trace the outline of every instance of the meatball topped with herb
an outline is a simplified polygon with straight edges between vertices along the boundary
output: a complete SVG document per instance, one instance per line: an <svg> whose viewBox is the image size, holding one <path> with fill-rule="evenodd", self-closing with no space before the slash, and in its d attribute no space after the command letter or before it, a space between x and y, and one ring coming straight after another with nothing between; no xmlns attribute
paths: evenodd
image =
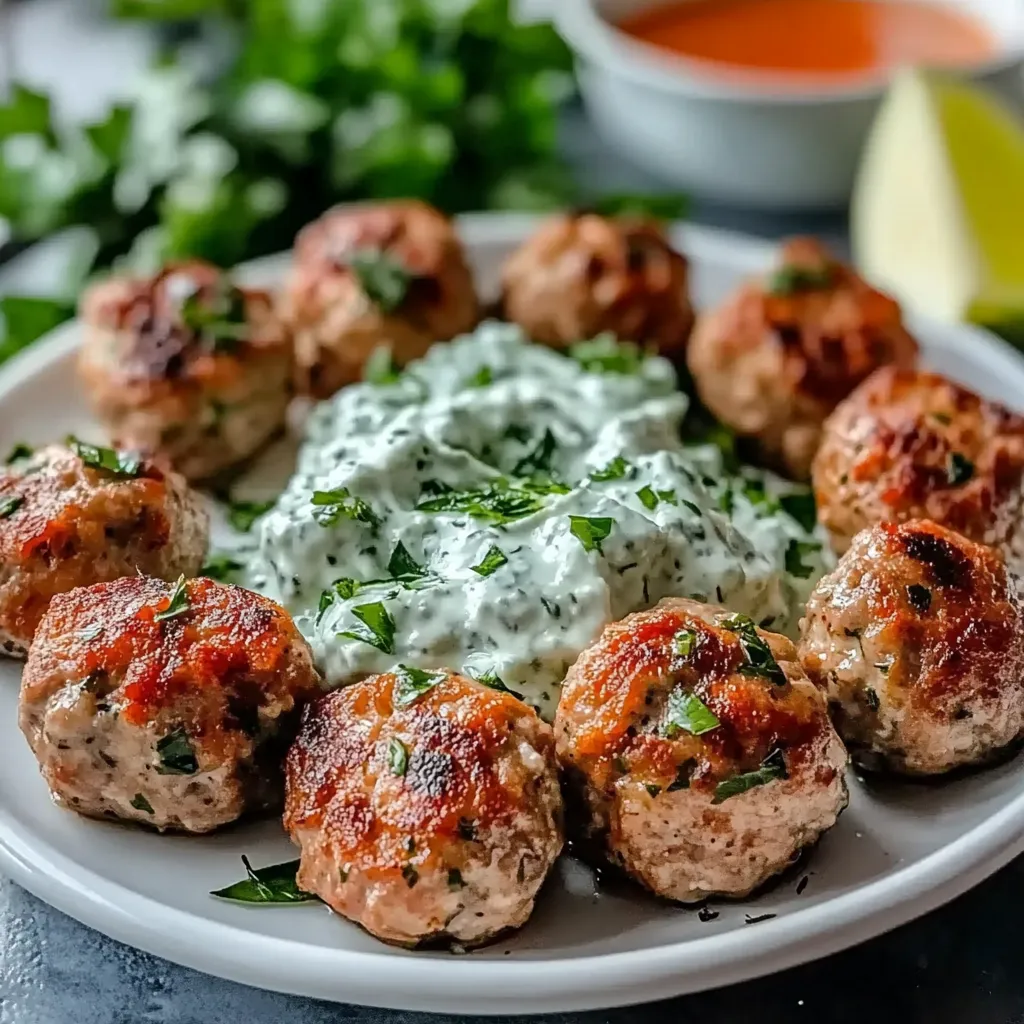
<svg viewBox="0 0 1024 1024"><path fill-rule="evenodd" d="M905 523L882 523L860 533L833 572L821 580L808 603L800 651L803 666L827 694L834 721L856 760L868 769L887 767L899 773L929 775L990 760L1019 737L1024 729L1024 606L1019 585L997 553L933 522L918 520Z"/></svg>
<svg viewBox="0 0 1024 1024"><path fill-rule="evenodd" d="M688 293L688 267L686 259L672 248L662 227L655 221L633 217L612 218L585 211L556 217L548 221L507 260L502 275L504 316L521 326L533 340L558 348L565 348L607 332L621 339L648 345L665 357L682 361L694 317Z"/></svg>
<svg viewBox="0 0 1024 1024"><path fill-rule="evenodd" d="M11 463L0 467L0 650L14 656L24 655L52 598L72 589L139 573L171 580L200 570L208 543L208 515L199 497L180 476L133 452L98 447L71 438L68 447L52 445L35 452L19 447Z"/></svg>
<svg viewBox="0 0 1024 1024"><path fill-rule="evenodd" d="M828 718L824 699L799 666L793 644L785 637L758 629L749 618L687 599L671 598L608 626L571 667L563 686L555 724L557 747L571 791L578 797L591 839L603 846L610 860L657 895L691 903L712 896L745 897L783 869L833 825L847 802L846 753Z"/></svg>
<svg viewBox="0 0 1024 1024"><path fill-rule="evenodd" d="M399 366L424 355L434 342L452 338L471 329L478 320L478 305L471 272L451 222L439 211L421 202L409 200L377 204L335 208L302 230L296 240L294 262L283 300L284 315L294 332L300 388L316 398L327 398L346 385L359 381L374 350L389 350L392 364Z"/></svg>
<svg viewBox="0 0 1024 1024"><path fill-rule="evenodd" d="M1024 563L1024 418L936 374L888 368L871 377L837 408L826 424L822 445L814 461L813 478L821 523L829 530L834 550L844 552L857 532L880 521L903 521L924 517L956 530L974 541L998 547L1017 572Z"/></svg>
<svg viewBox="0 0 1024 1024"><path fill-rule="evenodd" d="M913 366L918 346L905 327L896 301L871 287L847 265L835 260L819 242L800 237L783 246L777 266L765 276L742 284L723 304L699 317L688 351L688 362L699 397L717 418L751 443L763 461L798 481L807 479L825 420L838 403L875 370L884 365Z"/></svg>
<svg viewBox="0 0 1024 1024"><path fill-rule="evenodd" d="M427 672L405 666L328 695L306 709L299 735L287 756L285 827L302 851L298 887L321 898L338 913L385 941L410 947L427 941L477 945L527 921L538 891L562 847L561 801L551 728L514 695L445 671Z"/></svg>
<svg viewBox="0 0 1024 1024"><path fill-rule="evenodd" d="M218 268L196 261L171 265L150 279L116 277L94 286L83 298L81 315L87 332L79 356L79 371L94 412L120 445L163 456L189 479L208 479L247 460L283 429L286 411L292 395L293 357L291 341L266 292L239 288Z"/></svg>
<svg viewBox="0 0 1024 1024"><path fill-rule="evenodd" d="M284 610L269 600L245 590L204 579L164 581L135 576L72 591L55 599L41 623L26 665L20 696L20 723L56 801L84 815L129 820L165 829L204 833L238 819L243 813L281 806L281 761L298 723L298 706L320 690L309 648Z"/></svg>

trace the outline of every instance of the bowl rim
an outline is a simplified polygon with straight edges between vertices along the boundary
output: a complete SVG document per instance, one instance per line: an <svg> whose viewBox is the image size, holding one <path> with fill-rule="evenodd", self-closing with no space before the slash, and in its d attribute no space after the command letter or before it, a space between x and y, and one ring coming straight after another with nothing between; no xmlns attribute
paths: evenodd
<svg viewBox="0 0 1024 1024"><path fill-rule="evenodd" d="M798 77L784 73L751 71L723 75L711 73L717 62L676 54L628 35L599 13L595 0L558 0L552 17L557 31L576 55L635 84L649 89L713 101L758 103L780 106L813 106L841 102L880 99L899 68L889 73L846 76L832 84L818 79L803 85ZM1019 40L1002 37L998 51L988 58L955 69L939 68L940 72L964 75L973 79L1024 68L1024 16ZM943 0L913 0L924 5L943 5Z"/></svg>

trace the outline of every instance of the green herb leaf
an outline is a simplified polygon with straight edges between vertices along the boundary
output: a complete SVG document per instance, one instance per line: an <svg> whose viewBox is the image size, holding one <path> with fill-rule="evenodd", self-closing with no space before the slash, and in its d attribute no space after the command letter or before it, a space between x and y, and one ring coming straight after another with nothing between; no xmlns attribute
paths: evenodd
<svg viewBox="0 0 1024 1024"><path fill-rule="evenodd" d="M830 265L824 264L819 267L814 267L795 265L785 265L777 269L768 279L767 290L770 294L780 296L792 295L801 292L824 290L832 286L834 279L834 270Z"/></svg>
<svg viewBox="0 0 1024 1024"><path fill-rule="evenodd" d="M342 518L375 526L381 521L369 504L362 499L351 495L347 488L343 487L327 491L314 491L310 500L314 507L313 518L323 527L335 526Z"/></svg>
<svg viewBox="0 0 1024 1024"><path fill-rule="evenodd" d="M403 878L406 882L408 888L412 888L419 882L419 873L415 866L411 864L407 864L403 866L401 873Z"/></svg>
<svg viewBox="0 0 1024 1024"><path fill-rule="evenodd" d="M589 517L570 515L570 531L581 543L585 551L590 552L595 550L602 553L602 543L610 534L614 525L614 519L607 517Z"/></svg>
<svg viewBox="0 0 1024 1024"><path fill-rule="evenodd" d="M491 575L501 567L507 563L508 559L498 546L491 546L481 562L478 564L470 567L472 571L482 576L487 577Z"/></svg>
<svg viewBox="0 0 1024 1024"><path fill-rule="evenodd" d="M552 458L557 448L557 441L550 429L546 429L534 449L517 462L512 472L514 476L527 476L550 471Z"/></svg>
<svg viewBox="0 0 1024 1024"><path fill-rule="evenodd" d="M408 750L402 741L394 736L389 743L387 755L387 761L389 769L394 776L403 777L407 774L409 757Z"/></svg>
<svg viewBox="0 0 1024 1024"><path fill-rule="evenodd" d="M492 368L487 365L483 365L470 377L466 380L463 386L469 388L477 388L489 386L494 380L494 373Z"/></svg>
<svg viewBox="0 0 1024 1024"><path fill-rule="evenodd" d="M402 369L394 362L392 348L386 345L378 345L371 353L363 366L363 379L367 382L377 386L386 386L398 382L402 376Z"/></svg>
<svg viewBox="0 0 1024 1024"><path fill-rule="evenodd" d="M666 489L664 490L658 490L656 493L659 501L674 506L678 506L678 500L676 492L674 489Z"/></svg>
<svg viewBox="0 0 1024 1024"><path fill-rule="evenodd" d="M775 749L764 759L759 768L754 771L736 775L717 784L712 803L719 804L728 799L775 780L788 778L788 772L783 754L780 749Z"/></svg>
<svg viewBox="0 0 1024 1024"><path fill-rule="evenodd" d="M64 301L31 296L8 296L0 297L0 313L5 327L0 337L0 363L27 347L62 323L74 316L74 305ZM0 189L3 189L3 167L0 161ZM0 194L0 210L3 210L3 196Z"/></svg>
<svg viewBox="0 0 1024 1024"><path fill-rule="evenodd" d="M172 775L194 775L200 770L190 738L183 727L179 727L156 742L156 750L160 762L156 769L159 774Z"/></svg>
<svg viewBox="0 0 1024 1024"><path fill-rule="evenodd" d="M194 285L192 291L184 295L179 306L179 315L184 326L194 334L200 343L212 353L233 354L241 344L247 341L251 332L247 320L244 294L225 280L213 292L204 292Z"/></svg>
<svg viewBox="0 0 1024 1024"><path fill-rule="evenodd" d="M589 475L590 479L599 482L623 479L635 472L635 467L619 454L602 468L592 471Z"/></svg>
<svg viewBox="0 0 1024 1024"><path fill-rule="evenodd" d="M513 690L508 687L500 676L498 676L493 670L476 677L477 682L493 690L506 693L520 700L523 700L523 694Z"/></svg>
<svg viewBox="0 0 1024 1024"><path fill-rule="evenodd" d="M429 672L400 664L394 673L397 680L394 690L394 703L399 706L409 706L440 683L447 677L445 672Z"/></svg>
<svg viewBox="0 0 1024 1024"><path fill-rule="evenodd" d="M351 612L361 621L362 626L337 634L340 636L360 641L376 648L387 654L395 654L394 638L395 632L395 622L388 610L382 602L373 603L354 607Z"/></svg>
<svg viewBox="0 0 1024 1024"><path fill-rule="evenodd" d="M135 809L151 815L155 813L152 806L144 794L137 792L130 802L130 806Z"/></svg>
<svg viewBox="0 0 1024 1024"><path fill-rule="evenodd" d="M427 570L413 559L403 543L399 541L396 545L390 557L387 570L391 577L395 578L404 577L421 577L427 574Z"/></svg>
<svg viewBox="0 0 1024 1024"><path fill-rule="evenodd" d="M88 467L121 478L136 478L142 473L142 457L136 453L128 453L84 443L72 436L67 439L68 448Z"/></svg>
<svg viewBox="0 0 1024 1024"><path fill-rule="evenodd" d="M647 194L616 193L602 196L590 203L586 208L599 215L607 217L642 217L666 221L679 220L685 217L690 206L689 198L682 194L665 193Z"/></svg>
<svg viewBox="0 0 1024 1024"><path fill-rule="evenodd" d="M449 889L454 891L461 890L465 885L461 871L455 867L448 870L447 882Z"/></svg>
<svg viewBox="0 0 1024 1024"><path fill-rule="evenodd" d="M912 606L919 614L923 615L927 613L931 605L932 595L931 591L926 587L919 584L911 584L906 587L906 591L908 600Z"/></svg>
<svg viewBox="0 0 1024 1024"><path fill-rule="evenodd" d="M657 495L651 487L646 485L635 493L637 497L648 510L653 510L659 505L659 499Z"/></svg>
<svg viewBox="0 0 1024 1024"><path fill-rule="evenodd" d="M675 779L668 787L668 792L673 792L689 788L692 776L697 767L697 762L692 758L688 759L678 766Z"/></svg>
<svg viewBox="0 0 1024 1024"><path fill-rule="evenodd" d="M954 451L949 453L946 470L947 474L947 480L950 486L959 486L965 484L974 476L975 470L974 463L967 459L962 453Z"/></svg>
<svg viewBox="0 0 1024 1024"><path fill-rule="evenodd" d="M808 533L813 531L817 522L817 513L815 499L813 493L809 492L797 492L783 495L778 498L781 509L792 518Z"/></svg>
<svg viewBox="0 0 1024 1024"><path fill-rule="evenodd" d="M229 582L244 569L243 563L227 554L212 554L200 570L200 575L205 577L223 582Z"/></svg>
<svg viewBox="0 0 1024 1024"><path fill-rule="evenodd" d="M228 520L233 529L239 532L249 532L257 520L273 508L275 501L256 501L232 500L228 506Z"/></svg>
<svg viewBox="0 0 1024 1024"><path fill-rule="evenodd" d="M699 697L677 685L669 694L666 706L666 714L662 729L662 735L669 739L675 738L682 730L698 737L719 727L720 721Z"/></svg>
<svg viewBox="0 0 1024 1024"><path fill-rule="evenodd" d="M5 498L0 498L0 519L10 518L24 503L25 499L19 495L13 495Z"/></svg>
<svg viewBox="0 0 1024 1024"><path fill-rule="evenodd" d="M29 458L34 454L34 450L25 443L17 443L12 448L5 460L5 464L8 465Z"/></svg>
<svg viewBox="0 0 1024 1024"><path fill-rule="evenodd" d="M589 341L580 342L570 347L569 355L588 372L606 374L637 375L644 364L644 356L640 348L634 343L625 341L620 342L611 333L605 333Z"/></svg>
<svg viewBox="0 0 1024 1024"><path fill-rule="evenodd" d="M168 605L162 610L155 613L153 617L153 622L160 622L172 619L187 613L190 609L187 587L184 575L180 575L173 588L170 596Z"/></svg>
<svg viewBox="0 0 1024 1024"><path fill-rule="evenodd" d="M511 522L531 515L544 507L535 494L523 487L513 487L503 482L498 482L486 488L459 492L450 490L422 500L416 505L416 510L436 513L453 512L467 514L471 517L499 524Z"/></svg>
<svg viewBox="0 0 1024 1024"><path fill-rule="evenodd" d="M408 269L394 256L379 250L371 249L362 249L352 254L349 264L366 296L385 314L393 313L400 309L406 299L412 277Z"/></svg>
<svg viewBox="0 0 1024 1024"><path fill-rule="evenodd" d="M675 654L685 659L691 657L698 645L699 639L698 634L693 629L682 629L676 633L673 639L673 650Z"/></svg>
<svg viewBox="0 0 1024 1024"><path fill-rule="evenodd" d="M211 895L224 899L251 904L291 904L317 901L317 897L298 888L296 877L300 862L295 860L258 869L253 869L247 857L243 855L242 860L248 877L223 889L212 891Z"/></svg>
<svg viewBox="0 0 1024 1024"><path fill-rule="evenodd" d="M747 661L738 670L741 674L766 678L776 685L784 686L787 682L786 676L779 666L766 641L758 634L755 624L748 616L737 614L719 619L719 626L737 634Z"/></svg>
<svg viewBox="0 0 1024 1024"><path fill-rule="evenodd" d="M788 544L785 554L785 568L786 572L798 578L805 579L810 578L814 572L814 566L805 565L802 560L806 556L811 555L820 551L820 545L816 542L804 542L793 539Z"/></svg>

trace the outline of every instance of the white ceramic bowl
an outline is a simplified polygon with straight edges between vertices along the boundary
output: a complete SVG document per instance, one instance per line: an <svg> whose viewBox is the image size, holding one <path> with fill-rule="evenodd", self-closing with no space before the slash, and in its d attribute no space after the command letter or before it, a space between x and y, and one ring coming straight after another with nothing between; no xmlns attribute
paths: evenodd
<svg viewBox="0 0 1024 1024"><path fill-rule="evenodd" d="M814 209L844 206L850 195L860 153L887 80L872 75L831 85L800 86L799 81L780 73L729 73L700 61L679 57L626 36L614 26L622 17L666 2L662 0L556 0L553 13L558 29L575 52L582 95L599 133L627 156L668 183L702 197L738 205L776 209ZM1021 68L1024 63L1024 2L1020 0L919 0L949 6L980 17L999 43L991 59L964 70L1019 104L1022 100Z"/></svg>

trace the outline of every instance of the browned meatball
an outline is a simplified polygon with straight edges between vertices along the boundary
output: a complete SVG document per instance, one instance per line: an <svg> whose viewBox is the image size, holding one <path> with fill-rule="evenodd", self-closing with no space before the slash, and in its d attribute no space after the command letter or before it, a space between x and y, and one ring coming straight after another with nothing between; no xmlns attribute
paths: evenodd
<svg viewBox="0 0 1024 1024"><path fill-rule="evenodd" d="M479 313L472 277L460 242L449 219L421 201L398 201L384 204L336 208L302 230L296 241L294 263L282 302L283 313L294 331L300 388L318 398L328 397L344 386L360 380L368 357L380 345L390 348L393 361L400 365L424 355L435 341L448 340L475 327Z"/></svg>
<svg viewBox="0 0 1024 1024"><path fill-rule="evenodd" d="M55 799L83 815L132 820L165 829L204 833L235 820L244 813L281 806L281 760L297 724L297 706L320 689L309 648L283 609L267 599L240 588L202 579L171 583L135 576L72 591L54 599L40 627L27 662L21 688L20 723Z"/></svg>
<svg viewBox="0 0 1024 1024"><path fill-rule="evenodd" d="M926 518L956 530L973 540L998 547L1018 571L1024 557L1024 418L935 374L890 368L877 372L837 408L826 424L822 444L814 462L813 479L820 519L830 533L835 550L842 554L859 531L877 522Z"/></svg>
<svg viewBox="0 0 1024 1024"><path fill-rule="evenodd" d="M298 882L302 889L316 894L338 912L385 941L410 947L428 940L454 941L467 946L482 943L527 921L539 889L562 847L561 802L551 729L531 709L511 695L444 671L428 673L404 667L333 693L308 708L287 759L285 827L302 850Z"/></svg>
<svg viewBox="0 0 1024 1024"><path fill-rule="evenodd" d="M164 456L189 479L206 479L246 461L282 429L292 392L293 355L291 342L266 292L238 288L216 267L198 261L169 266L150 279L113 278L95 286L84 296L81 314L87 329L79 357L79 372L96 415L120 445Z"/></svg>
<svg viewBox="0 0 1024 1024"><path fill-rule="evenodd" d="M833 825L848 801L844 773L848 757L828 718L824 699L800 668L793 644L785 637L760 630L746 617L688 599L670 598L607 627L572 666L563 685L555 725L558 752L572 785L589 811L592 837L603 841L611 859L657 895L688 903L712 896L744 897L790 864L800 852Z"/></svg>
<svg viewBox="0 0 1024 1024"><path fill-rule="evenodd" d="M809 600L799 652L805 669L826 691L836 726L858 762L869 768L888 767L907 774L933 774L988 760L1020 736L1024 727L1024 607L1019 586L995 551L933 523L921 520L900 524L882 523L860 533L832 573L822 579Z"/></svg>
<svg viewBox="0 0 1024 1024"><path fill-rule="evenodd" d="M561 349L608 331L621 339L652 345L665 357L682 360L694 318L688 291L688 268L686 259L672 248L658 222L635 218L613 219L586 212L559 216L548 221L507 260L503 272L503 307L506 318L520 325L533 340Z"/></svg>
<svg viewBox="0 0 1024 1024"><path fill-rule="evenodd" d="M688 351L688 362L699 396L720 421L754 442L763 461L797 480L807 480L825 419L838 403L880 365L913 366L918 346L904 327L898 304L863 281L850 267L833 259L817 241L797 238L783 246L778 265L768 276L744 283L723 305L699 317Z"/></svg>
<svg viewBox="0 0 1024 1024"><path fill-rule="evenodd" d="M200 570L208 544L208 515L199 497L178 474L160 469L156 464L130 453L72 442L72 449L53 445L0 470L0 651L17 656L25 653L52 598L71 589L140 573L171 580Z"/></svg>

